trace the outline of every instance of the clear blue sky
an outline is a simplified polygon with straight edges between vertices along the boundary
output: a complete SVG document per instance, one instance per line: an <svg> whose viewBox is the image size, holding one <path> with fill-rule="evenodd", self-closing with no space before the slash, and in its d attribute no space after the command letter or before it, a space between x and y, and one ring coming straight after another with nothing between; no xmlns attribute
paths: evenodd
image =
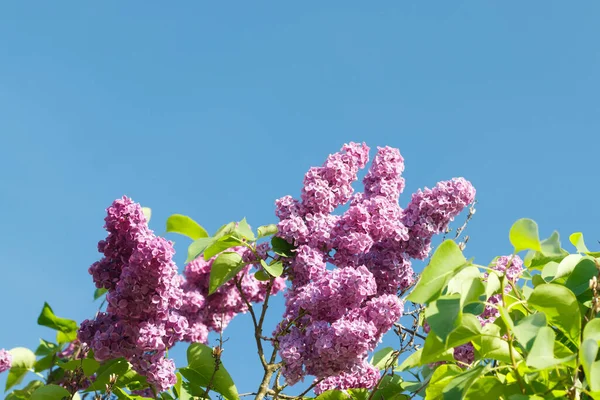
<svg viewBox="0 0 600 400"><path fill-rule="evenodd" d="M91 300L93 285L86 268L99 257L95 243L103 237L104 208L124 193L154 210L151 227L161 234L165 218L172 213L190 214L211 231L226 222L246 216L254 226L275 221L273 201L284 194L298 194L304 172L348 141L365 141L371 146L398 146L406 160L407 189L400 203L405 206L412 191L455 176L465 176L477 186L479 203L466 253L482 263L510 251L507 235L511 223L522 216L537 219L544 237L559 229L566 247L568 234L583 230L589 246L598 249L600 214L599 162L600 128L600 3L592 1L486 2L482 1L278 2L115 1L3 2L0 6L0 227L0 347L36 346L38 337L52 337L52 332L35 324L44 301L48 301L59 315L79 320L92 316L97 306ZM248 314L231 323L223 360L243 391L252 391L259 371L252 343L244 338L250 331ZM174 237L181 268L187 240ZM280 305L273 310L273 325L281 313ZM182 348L173 352L181 360Z"/></svg>

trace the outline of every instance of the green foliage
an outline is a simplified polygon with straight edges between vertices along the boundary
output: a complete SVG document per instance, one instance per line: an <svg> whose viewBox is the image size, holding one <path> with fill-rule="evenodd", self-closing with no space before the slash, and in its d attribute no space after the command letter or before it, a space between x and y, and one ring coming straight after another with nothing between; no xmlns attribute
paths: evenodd
<svg viewBox="0 0 600 400"><path fill-rule="evenodd" d="M225 252L220 254L214 261L211 268L209 283L209 294L213 293L221 286L236 275L246 265L240 255L235 252Z"/></svg>
<svg viewBox="0 0 600 400"><path fill-rule="evenodd" d="M67 390L60 386L51 384L37 388L31 395L31 400L61 400L66 397L70 398L71 394Z"/></svg>
<svg viewBox="0 0 600 400"><path fill-rule="evenodd" d="M177 233L188 237L194 240L201 238L205 238L209 236L205 229L190 217L178 214L174 214L169 217L166 222L166 232Z"/></svg>
<svg viewBox="0 0 600 400"><path fill-rule="evenodd" d="M48 327L57 331L57 341L60 343L65 343L73 341L76 337L78 328L77 322L73 320L57 317L50 306L46 303L45 303L37 321L39 325Z"/></svg>
<svg viewBox="0 0 600 400"><path fill-rule="evenodd" d="M21 347L17 347L12 349L9 351L12 357L12 365L8 373L8 376L6 380L5 391L8 391L12 387L20 383L28 372L29 371L33 370L36 360L35 354L29 349Z"/></svg>

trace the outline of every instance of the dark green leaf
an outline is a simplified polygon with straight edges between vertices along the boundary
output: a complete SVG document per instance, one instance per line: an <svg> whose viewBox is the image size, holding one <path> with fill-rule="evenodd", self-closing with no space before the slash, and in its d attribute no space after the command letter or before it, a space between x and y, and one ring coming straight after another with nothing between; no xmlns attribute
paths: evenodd
<svg viewBox="0 0 600 400"><path fill-rule="evenodd" d="M101 366L96 373L96 378L92 384L84 391L88 392L97 390L104 391L107 383L109 383L110 375L114 374L120 377L127 373L131 369L130 365L125 359L120 358L116 359L110 360L101 365Z"/></svg>
<svg viewBox="0 0 600 400"><path fill-rule="evenodd" d="M52 367L56 361L56 355L54 354L48 354L42 358L38 359L35 364L34 369L35 372L39 372L43 371Z"/></svg>
<svg viewBox="0 0 600 400"><path fill-rule="evenodd" d="M257 273L254 274L254 278L260 281L268 281L272 278L271 277L268 273L261 269L255 272Z"/></svg>
<svg viewBox="0 0 600 400"><path fill-rule="evenodd" d="M438 297L448 282L452 277L461 267L465 266L467 262L457 244L451 240L447 240L440 245L434 253L429 264L425 268L416 286L407 299L416 303L427 303Z"/></svg>
<svg viewBox="0 0 600 400"><path fill-rule="evenodd" d="M466 392L470 389L471 385L485 372L483 366L477 366L462 373L454 377L443 389L443 400L462 400L465 396Z"/></svg>
<svg viewBox="0 0 600 400"><path fill-rule="evenodd" d="M40 344L36 350L34 355L42 356L56 353L60 350L59 346L51 342L47 341L43 339L40 339Z"/></svg>
<svg viewBox="0 0 600 400"><path fill-rule="evenodd" d="M29 382L24 388L19 390L15 390L8 395L5 400L27 400L31 398L31 394L37 389L42 386L44 386L42 382L38 380L34 380Z"/></svg>
<svg viewBox="0 0 600 400"><path fill-rule="evenodd" d="M194 240L202 238L206 238L209 236L205 229L190 217L178 214L173 214L167 219L166 224L166 232L177 233L188 237Z"/></svg>
<svg viewBox="0 0 600 400"><path fill-rule="evenodd" d="M294 251L295 247L280 237L274 236L271 240L271 244L273 252L284 257L288 257L289 258L294 256L293 249Z"/></svg>
<svg viewBox="0 0 600 400"><path fill-rule="evenodd" d="M565 286L573 292L577 296L589 289L589 285L590 279L598 274L598 270L594 261L589 258L582 258L567 279Z"/></svg>
<svg viewBox="0 0 600 400"><path fill-rule="evenodd" d="M75 370L81 367L86 377L87 376L90 376L96 372L101 365L94 359L86 358L87 359L76 360L72 360L65 362L59 362L60 367L66 370Z"/></svg>
<svg viewBox="0 0 600 400"><path fill-rule="evenodd" d="M405 390L402 384L404 383L403 379L397 375L385 375L382 379L380 384L378 388L375 392L372 398L375 400L379 400L383 399L388 400L398 400L407 399L410 397L401 393Z"/></svg>
<svg viewBox="0 0 600 400"><path fill-rule="evenodd" d="M218 255L218 257L213 261L210 274L209 283L209 294L213 293L221 286L231 279L242 270L245 264L240 254L233 252L226 252Z"/></svg>

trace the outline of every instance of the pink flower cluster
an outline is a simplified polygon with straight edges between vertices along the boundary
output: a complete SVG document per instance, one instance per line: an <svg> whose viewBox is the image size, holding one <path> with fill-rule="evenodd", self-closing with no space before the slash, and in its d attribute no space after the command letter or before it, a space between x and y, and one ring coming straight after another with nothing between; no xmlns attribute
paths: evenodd
<svg viewBox="0 0 600 400"><path fill-rule="evenodd" d="M125 197L117 200L108 208L105 227L109 234L106 240L100 242L98 247L105 257L90 267L89 271L98 287L108 288L107 299L108 303L107 312L98 314L94 320L87 320L82 323L79 332L79 340L93 349L95 358L99 361L122 357L131 362L135 369L160 391L165 390L176 383L175 364L164 356L166 349L183 338L188 326L187 320L176 312L182 305L182 292L176 266L172 260L174 253L172 243L155 235L148 227L140 205Z"/></svg>
<svg viewBox="0 0 600 400"><path fill-rule="evenodd" d="M245 313L248 309L245 300L251 303L264 301L267 291L267 282L256 280L253 275L248 273L251 267L250 265L246 266L235 278L227 282L219 288L212 295L208 295L209 289L209 278L212 265L217 256L206 261L200 256L185 267L186 280L182 286L184 293L184 301L180 313L186 317L189 323L189 328L184 337L186 341L207 343L208 331L222 332L237 313ZM270 294L275 294L285 288L285 278L276 278L273 282ZM239 246L226 251L234 251L241 255L246 261L251 261L251 252L248 248ZM236 281L241 279L241 288L244 299L236 287ZM266 257L266 248L260 246L259 250Z"/></svg>
<svg viewBox="0 0 600 400"><path fill-rule="evenodd" d="M492 265L492 269L497 271L506 276L508 280L514 283L519 279L523 271L523 260L517 255L512 256L502 256L497 258L496 262ZM492 305L502 303L502 294L497 294L491 296L487 301L484 311L478 318L482 326L492 323L500 316L499 312L497 308ZM474 360L474 347L470 342L454 349L454 358L459 361L470 365ZM505 293L510 292L511 288L510 283L503 288ZM486 273L483 280L487 280L488 273Z"/></svg>
<svg viewBox="0 0 600 400"><path fill-rule="evenodd" d="M188 264L185 270L185 278L177 273L177 268L173 260L174 250L171 242L155 235L149 228L140 205L125 197L117 200L108 208L105 227L109 236L100 242L98 248L104 257L88 269L97 287L108 289L107 297L108 305L106 312L100 313L92 320L82 322L78 335L81 342L93 349L95 358L99 361L122 357L126 359L160 391L166 390L176 382L174 362L165 357L167 349L173 346L177 341L207 342L208 331L221 332L236 314L247 311L247 306L232 280L221 287L212 295L208 296L210 270L216 256L207 261L200 257ZM237 252L250 264L239 273L236 279L241 279L242 292L248 302L261 302L265 297L268 283L257 280L247 272L255 261L250 250L244 247L237 247L230 250ZM271 290L273 294L285 288L285 279L279 278L274 280ZM257 251L265 258L269 249L262 244Z"/></svg>
<svg viewBox="0 0 600 400"><path fill-rule="evenodd" d="M405 185L402 176L404 161L399 151L389 147L379 148L371 166L363 180L364 192L355 194L352 187L360 170L367 165L369 149L365 144L349 143L340 152L330 155L322 167L313 167L306 173L300 201L288 195L276 201L276 213L279 218L278 235L296 247L295 257L288 261L292 288L286 294L286 309L284 319L275 332L284 366L283 374L290 385L304 379L304 375L312 375L321 381L316 388L317 393L330 389L372 388L379 378L379 372L365 360L367 355L402 315L403 305L397 294L412 286L415 278L409 258L424 258L429 251L432 236L445 230L449 222L474 200L475 190L469 182L461 178L439 183L434 189L416 193L405 211L397 203ZM340 215L332 214L336 208L349 202L348 209ZM328 263L334 267L333 271L327 268Z"/></svg>
<svg viewBox="0 0 600 400"><path fill-rule="evenodd" d="M11 353L4 349L0 349L0 373L7 371L11 368L12 362L12 357Z"/></svg>

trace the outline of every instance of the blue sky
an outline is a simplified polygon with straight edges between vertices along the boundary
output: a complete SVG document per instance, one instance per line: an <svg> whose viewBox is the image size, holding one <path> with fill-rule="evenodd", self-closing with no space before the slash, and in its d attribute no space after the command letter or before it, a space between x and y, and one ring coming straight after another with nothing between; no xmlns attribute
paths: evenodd
<svg viewBox="0 0 600 400"><path fill-rule="evenodd" d="M274 222L274 199L287 194L298 195L304 172L349 141L365 141L372 147L388 145L400 148L406 162L407 188L400 204L405 205L415 189L460 175L472 180L478 191L477 213L468 230L471 237L466 254L485 264L497 254L509 253L508 229L518 217L537 219L543 237L558 229L567 248L569 233L583 231L591 248L599 249L600 191L597 183L600 124L600 52L598 47L600 3L551 1L505 2L460 1L302 2L242 2L236 3L132 1L5 3L0 4L0 209L2 233L0 243L0 347L37 346L38 336L52 338L52 332L35 324L44 301L48 301L59 315L79 320L93 316L97 305L91 301L93 285L86 268L99 258L95 244L105 236L102 228L105 207L125 193L154 211L151 227L161 234L168 214L189 214L212 232L225 222L246 217L254 226ZM259 364L249 338L249 315L241 315L229 326L224 361L242 392L255 390ZM181 268L187 243L183 238L174 238ZM282 311L280 302L272 311L270 323L275 324ZM181 361L181 346L172 353Z"/></svg>

